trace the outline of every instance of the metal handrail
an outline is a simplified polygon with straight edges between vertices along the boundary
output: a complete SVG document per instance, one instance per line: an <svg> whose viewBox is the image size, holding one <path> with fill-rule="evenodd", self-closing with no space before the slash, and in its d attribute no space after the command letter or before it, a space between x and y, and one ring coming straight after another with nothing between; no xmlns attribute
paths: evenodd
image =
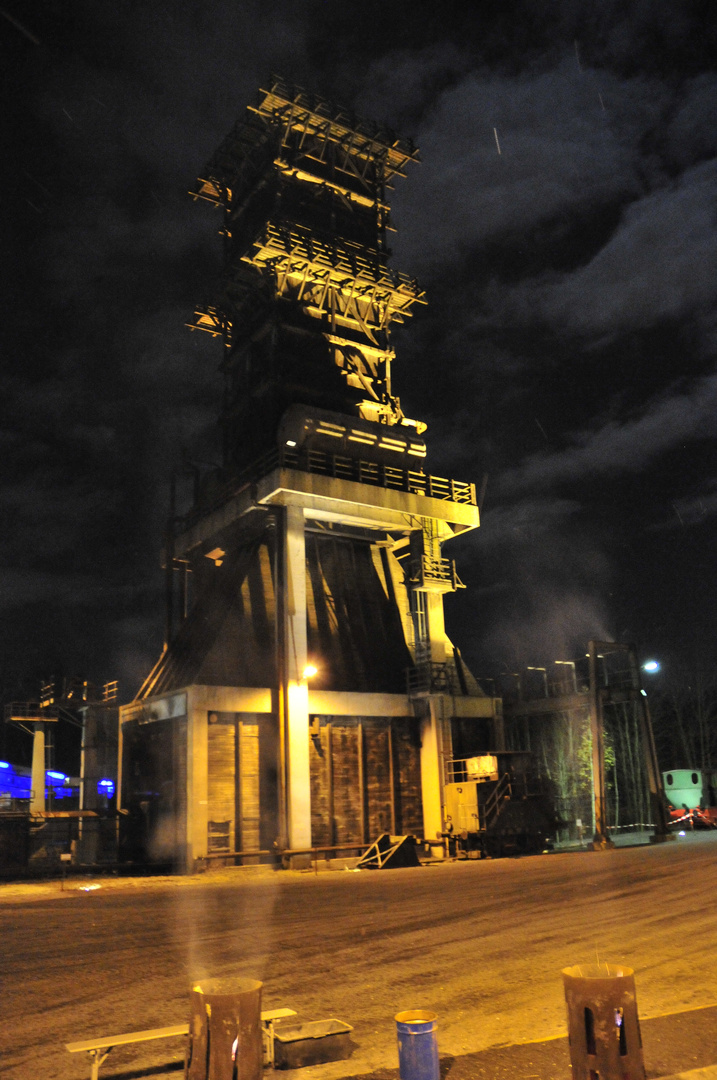
<svg viewBox="0 0 717 1080"><path fill-rule="evenodd" d="M388 489L399 490L432 498L467 505L477 505L475 487L472 483L437 477L422 472L308 448L294 449L283 448L271 450L253 463L219 491L210 505L193 508L180 522L180 527L186 527L211 511L220 507L249 486L277 468L287 468L309 473L329 476Z"/></svg>
<svg viewBox="0 0 717 1080"><path fill-rule="evenodd" d="M484 827L489 828L494 824L501 811L502 806L506 799L511 797L512 793L512 787L509 773L504 773L495 788L489 795L484 805Z"/></svg>
<svg viewBox="0 0 717 1080"><path fill-rule="evenodd" d="M55 705L46 705L41 702L29 702L15 702L7 703L4 708L4 717L6 721L15 720L25 720L33 722L57 720L59 715L59 708Z"/></svg>
<svg viewBox="0 0 717 1080"><path fill-rule="evenodd" d="M417 663L414 667L406 668L407 692L409 697L419 694L434 692L443 692L453 695L459 695L463 693L455 663L449 662L442 663L438 662L425 661Z"/></svg>

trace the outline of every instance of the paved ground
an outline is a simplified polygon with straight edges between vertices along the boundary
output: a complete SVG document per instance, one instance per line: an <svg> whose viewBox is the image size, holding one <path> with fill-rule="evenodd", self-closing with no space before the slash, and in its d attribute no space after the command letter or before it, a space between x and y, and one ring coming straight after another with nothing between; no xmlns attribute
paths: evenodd
<svg viewBox="0 0 717 1080"><path fill-rule="evenodd" d="M336 1017L353 1024L355 1049L350 1060L301 1070L301 1080L334 1080L348 1076L388 1080L397 1077L394 1014L404 1008L428 1008L438 1013L442 1073L453 1080L566 1079L569 1074L561 968L605 959L635 967L648 1077L663 1076L717 1063L717 922L712 911L717 890L717 835L694 834L672 843L596 853L563 853L513 860L455 863L408 870L296 874L230 870L188 879L102 880L43 885L0 885L2 1012L0 1047L3 1077L12 1080L87 1080L88 1062L65 1053L64 1042L91 1036L186 1021L187 994L192 978L243 974L264 980L263 1007L292 1005L305 1020ZM181 1067L181 1046L169 1043L117 1051L101 1069L104 1078L176 1077Z"/></svg>

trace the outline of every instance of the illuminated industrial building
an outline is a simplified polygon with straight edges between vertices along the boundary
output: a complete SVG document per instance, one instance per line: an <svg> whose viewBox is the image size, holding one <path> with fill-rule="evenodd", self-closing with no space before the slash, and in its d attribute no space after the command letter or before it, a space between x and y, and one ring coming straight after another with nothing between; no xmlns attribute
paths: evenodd
<svg viewBox="0 0 717 1080"><path fill-rule="evenodd" d="M222 467L198 475L194 504L186 516L173 517L164 554L167 577L168 632L166 646L135 701L121 709L121 800L137 857L170 858L187 870L203 857L272 851L366 845L382 833L435 838L444 828L443 795L454 732L471 727L473 749L502 749L500 699L484 695L444 632L443 597L460 586L453 562L443 554L444 542L480 524L474 485L429 475L422 423L405 416L393 387L391 327L406 320L425 299L417 281L389 268L390 187L418 157L411 143L274 77L207 164L193 196L213 203L223 216L224 267L221 290L196 311L190 327L213 334L223 345Z"/></svg>

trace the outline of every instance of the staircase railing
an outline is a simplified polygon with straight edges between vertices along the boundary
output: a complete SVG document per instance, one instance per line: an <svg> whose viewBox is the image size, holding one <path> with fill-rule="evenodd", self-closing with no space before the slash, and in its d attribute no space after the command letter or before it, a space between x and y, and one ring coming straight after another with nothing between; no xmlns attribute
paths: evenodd
<svg viewBox="0 0 717 1080"><path fill-rule="evenodd" d="M489 795L484 805L484 828L491 828L495 823L506 801L511 798L512 790L511 780L509 773L505 773L499 780L497 785Z"/></svg>

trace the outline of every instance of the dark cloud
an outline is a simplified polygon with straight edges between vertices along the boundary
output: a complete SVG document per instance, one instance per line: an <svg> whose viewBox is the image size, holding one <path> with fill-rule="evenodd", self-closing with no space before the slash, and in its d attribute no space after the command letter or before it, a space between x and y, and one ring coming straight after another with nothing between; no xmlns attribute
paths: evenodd
<svg viewBox="0 0 717 1080"><path fill-rule="evenodd" d="M161 579L158 563L170 474L184 449L206 461L216 457L220 346L184 328L196 300L209 293L220 259L219 215L185 195L206 160L273 70L415 137L423 160L393 192L395 268L421 276L431 307L397 336L396 388L409 413L428 420L431 470L488 484L481 532L456 543L459 570L472 587L448 602L450 632L476 666L564 652L584 638L632 628L648 644L664 622L644 567L682 578L685 597L708 546L706 522L713 513L717 248L715 24L708 5L682 0L630 4L523 0L513 5L368 1L360 8L327 2L166 3L153 6L122 0L107 5L39 3L25 19L39 46L4 20L0 28L7 107L1 120L12 151L3 174L6 206L12 209L2 374L0 507L13 524L0 543L5 574L1 602L6 663L18 671L61 663L97 678L121 677L132 693L162 643ZM674 567L672 538L690 536L690 560ZM697 615L704 637L715 629L710 604Z"/></svg>
<svg viewBox="0 0 717 1080"><path fill-rule="evenodd" d="M543 318L559 333L609 341L626 332L651 327L668 319L699 318L702 312L713 311L717 295L717 233L715 229L715 201L717 197L717 162L709 161L686 171L675 184L628 204L616 232L586 265L564 275L547 274L540 280L527 281L503 300L502 308L497 297L492 317L529 321Z"/></svg>
<svg viewBox="0 0 717 1080"><path fill-rule="evenodd" d="M560 452L538 452L521 462L516 470L501 477L504 490L526 491L565 480L576 481L604 473L617 478L624 472L639 473L665 452L687 440L714 439L717 434L717 374L680 393L675 393L647 404L641 414L618 421L611 419L601 422L598 417L591 431L568 433L569 445Z"/></svg>

